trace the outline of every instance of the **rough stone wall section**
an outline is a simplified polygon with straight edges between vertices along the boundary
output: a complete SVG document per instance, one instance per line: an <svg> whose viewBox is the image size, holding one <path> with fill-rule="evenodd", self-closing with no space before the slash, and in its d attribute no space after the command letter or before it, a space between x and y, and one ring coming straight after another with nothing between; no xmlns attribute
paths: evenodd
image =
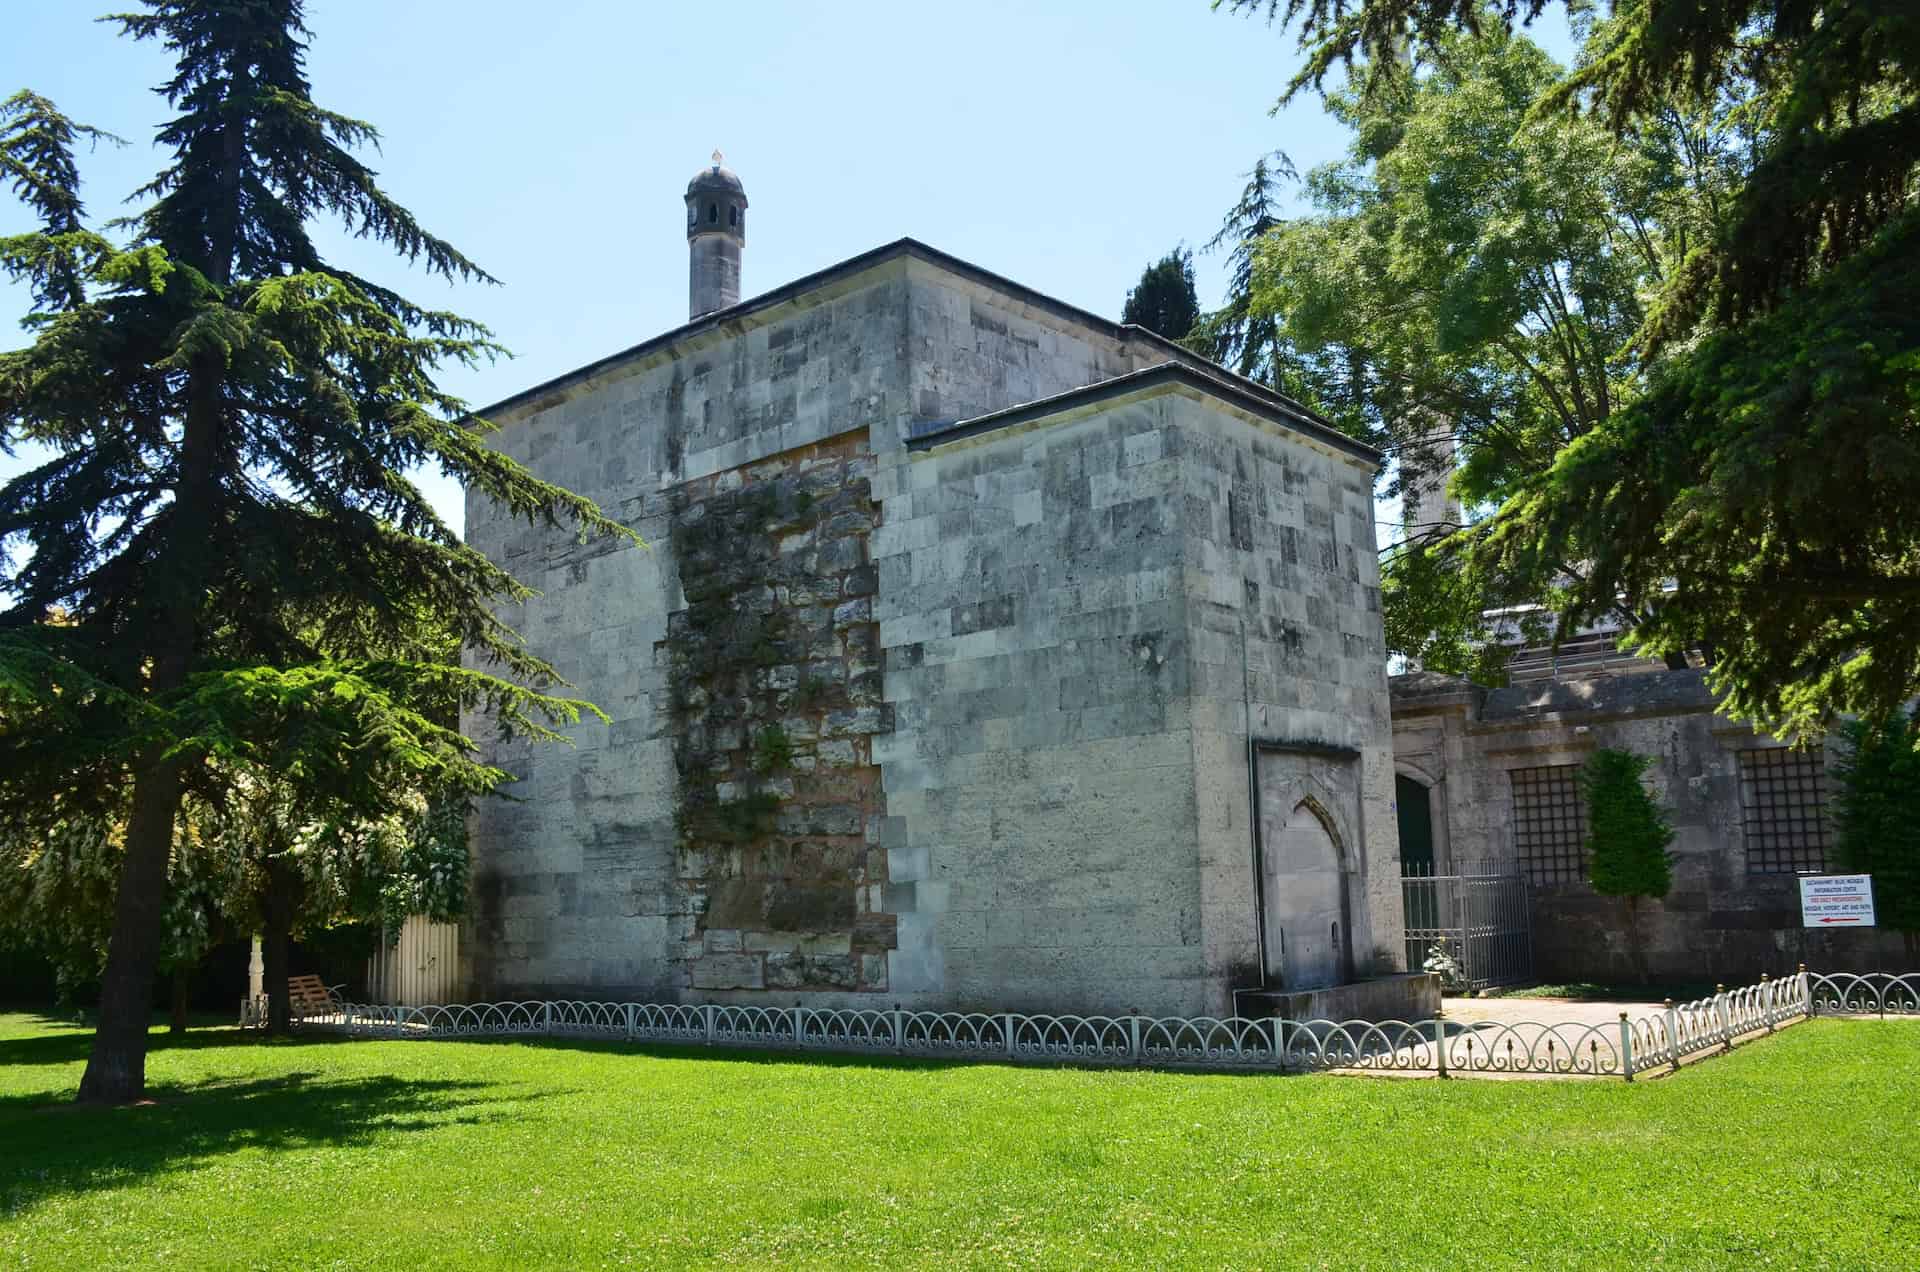
<svg viewBox="0 0 1920 1272"><path fill-rule="evenodd" d="M670 616L665 644L677 772L676 813L681 940L677 955L690 989L884 991L896 920L882 909L888 878L879 836L883 805L872 740L890 727L872 607L878 579L867 548L877 520L863 433L773 457L674 488L672 542L686 607Z"/></svg>

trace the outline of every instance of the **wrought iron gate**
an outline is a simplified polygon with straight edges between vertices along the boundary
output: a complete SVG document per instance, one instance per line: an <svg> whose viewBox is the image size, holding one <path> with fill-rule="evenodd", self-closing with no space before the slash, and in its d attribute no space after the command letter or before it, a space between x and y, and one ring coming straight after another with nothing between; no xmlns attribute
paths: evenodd
<svg viewBox="0 0 1920 1272"><path fill-rule="evenodd" d="M1402 878L1408 970L1420 970L1434 951L1444 950L1461 969L1461 977L1473 989L1522 982L1532 977L1531 917L1527 884L1524 876L1468 866L1465 873L1445 875L1409 875Z"/></svg>

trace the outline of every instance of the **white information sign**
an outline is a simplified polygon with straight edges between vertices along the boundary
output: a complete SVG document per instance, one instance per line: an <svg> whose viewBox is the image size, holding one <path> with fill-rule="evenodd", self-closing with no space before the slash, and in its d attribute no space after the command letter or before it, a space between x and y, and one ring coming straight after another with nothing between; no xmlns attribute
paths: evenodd
<svg viewBox="0 0 1920 1272"><path fill-rule="evenodd" d="M1870 875L1854 875L1800 876L1800 884L1804 926L1808 928L1863 927L1876 926Z"/></svg>

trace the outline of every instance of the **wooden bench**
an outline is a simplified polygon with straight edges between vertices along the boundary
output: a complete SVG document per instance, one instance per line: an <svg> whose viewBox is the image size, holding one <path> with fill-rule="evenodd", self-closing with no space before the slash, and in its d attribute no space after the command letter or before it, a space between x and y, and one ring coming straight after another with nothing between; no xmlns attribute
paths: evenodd
<svg viewBox="0 0 1920 1272"><path fill-rule="evenodd" d="M296 1020L311 1016L321 1016L332 1015L338 1010L337 1001L332 991L324 985L318 975L289 976L290 1016Z"/></svg>

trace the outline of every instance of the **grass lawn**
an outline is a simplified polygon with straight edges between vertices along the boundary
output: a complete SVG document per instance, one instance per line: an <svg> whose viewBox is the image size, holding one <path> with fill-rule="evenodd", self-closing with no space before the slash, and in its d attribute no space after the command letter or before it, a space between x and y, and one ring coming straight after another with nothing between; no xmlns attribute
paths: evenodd
<svg viewBox="0 0 1920 1272"><path fill-rule="evenodd" d="M804 1263L1271 1266L1755 1266L1920 1267L1920 1022L1813 1021L1659 1081L1558 1083L1163 1074L764 1056L546 1042L251 1042L222 1029L157 1042L148 1067L155 1104L113 1111L65 1107L84 1065L87 1034L34 1016L0 1016L0 1266L496 1267Z"/></svg>

